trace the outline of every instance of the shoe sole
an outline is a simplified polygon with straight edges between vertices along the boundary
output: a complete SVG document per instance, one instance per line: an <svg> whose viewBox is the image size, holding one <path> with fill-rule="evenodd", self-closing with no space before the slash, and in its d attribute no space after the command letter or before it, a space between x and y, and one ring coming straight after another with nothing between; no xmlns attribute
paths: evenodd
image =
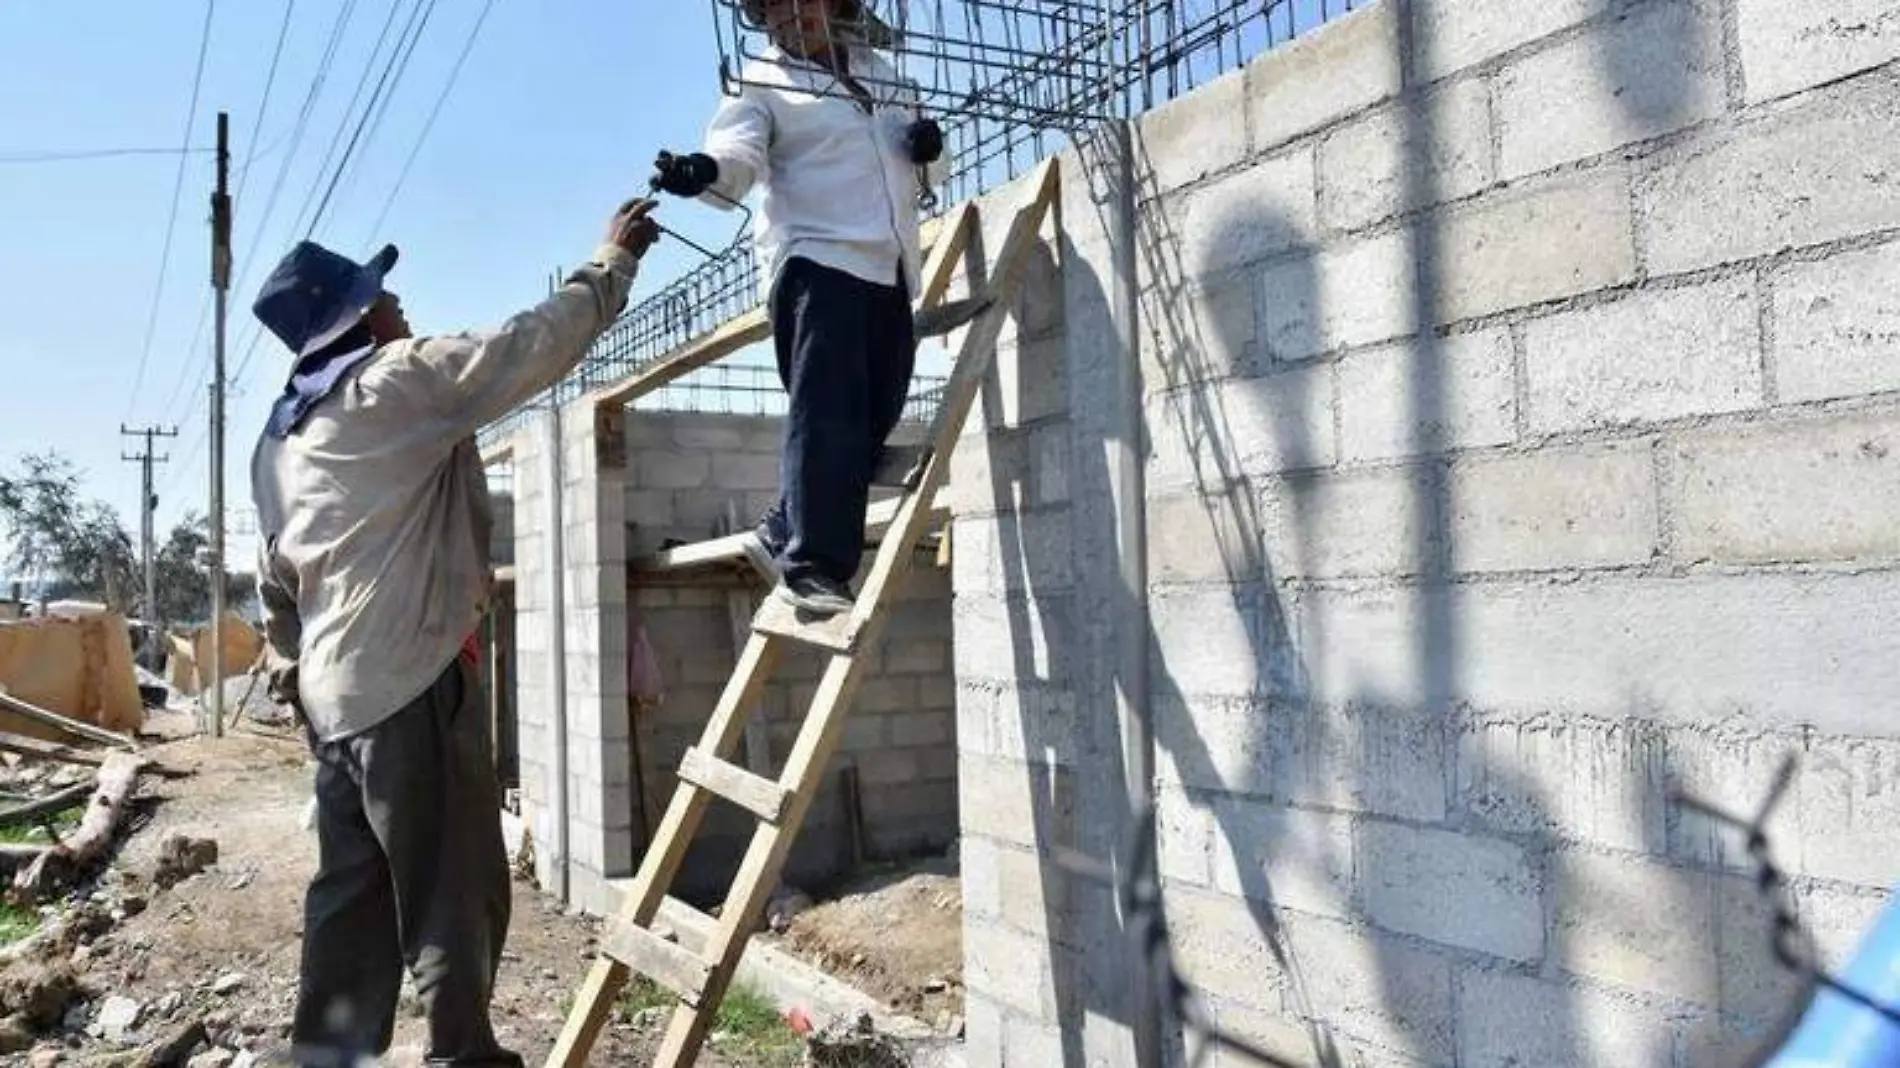
<svg viewBox="0 0 1900 1068"><path fill-rule="evenodd" d="M797 593L781 583L775 590L775 596L798 609L816 614L828 616L835 615L850 611L854 606L853 602L839 598L825 597L811 597Z"/></svg>

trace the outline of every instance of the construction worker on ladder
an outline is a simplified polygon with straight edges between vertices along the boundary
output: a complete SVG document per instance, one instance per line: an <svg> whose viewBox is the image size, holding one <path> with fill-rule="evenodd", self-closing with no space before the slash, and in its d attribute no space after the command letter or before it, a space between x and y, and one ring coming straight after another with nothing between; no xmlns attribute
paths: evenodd
<svg viewBox="0 0 1900 1068"><path fill-rule="evenodd" d="M658 155L655 185L666 192L730 209L757 186L765 190L756 235L781 382L789 395L778 499L745 540L749 561L777 584L776 596L807 612L832 616L853 606L850 583L860 565L870 484L885 441L901 417L914 365L917 338L910 308L921 270L918 206L924 190L940 185L947 170L942 129L918 111L915 93L870 45L890 42L891 32L864 0L741 0L745 17L768 34L773 44L745 67L739 96L724 100L710 123L702 152Z"/></svg>

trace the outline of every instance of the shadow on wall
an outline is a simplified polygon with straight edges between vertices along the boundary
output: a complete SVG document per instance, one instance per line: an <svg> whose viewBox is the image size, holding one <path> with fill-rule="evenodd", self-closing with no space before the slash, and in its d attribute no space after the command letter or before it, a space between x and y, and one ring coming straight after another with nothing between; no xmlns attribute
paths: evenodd
<svg viewBox="0 0 1900 1068"><path fill-rule="evenodd" d="M1332 419L1338 353L1282 360L1278 341L1322 338L1330 300L1357 298L1327 284L1328 254L1353 238L1318 239L1259 201L1195 223L1195 231L1282 249L1235 268L1223 237L1184 262L1184 244L1146 160L1139 161L1139 245L1150 527L1149 699L1160 806L1159 860L1179 962L1221 1024L1301 1063L1337 1066L1396 1049L1425 1064L1595 1065L1640 1047L1660 1065L1725 1062L1786 1004L1767 950L1766 918L1741 875L1642 859L1667 856L1678 824L1659 807L1671 757L1626 736L1656 710L1633 707L1629 724L1524 724L1546 708L1469 708L1460 669L1468 657L1510 654L1465 648L1454 487L1461 467L1448 325L1439 323L1448 254L1435 212L1405 216L1404 337L1350 355L1393 362L1403 386L1403 464L1333 471ZM1064 1068L1094 1063L1090 1017L1134 1025L1144 997L1108 887L1086 882L1051 858L1065 849L1121 860L1131 816L1112 688L1075 685L1096 675L1087 631L1105 618L1133 618L1137 604L1085 602L1083 568L1115 565L1078 547L1113 545L1107 410L1115 400L1089 395L1108 375L1061 385L1070 402L1067 538L1054 536L993 450L992 483L1021 735L1032 769L1042 916ZM1702 61L1720 50L1688 3L1603 1L1594 53L1609 99L1576 101L1624 130L1672 127L1709 87ZM1441 131L1417 90L1431 19L1398 19L1406 95L1399 99L1402 204L1439 204ZM1362 521L1351 501L1360 477L1400 479L1410 515L1375 569L1342 568L1335 538ZM1112 286L1092 268L1113 258L1073 243L1094 219L1060 227L1060 267L1046 247L1031 274L1057 273L1067 309L1106 312ZM1506 932L1457 891L1485 880L1457 859L1474 838L1516 887L1517 924ZM993 442L1011 437L998 413L1030 406L990 376L983 401ZM1080 149L1096 210L1109 202L1102 144ZM1099 356L1071 318L1066 367L1087 369ZM1396 639L1366 631L1365 597L1383 598L1381 619L1403 621ZM1605 768L1587 737L1599 729L1632 760ZM1203 827L1212 853L1197 872L1192 845ZM1684 943L1677 920L1700 932ZM1178 1035L1166 1061L1183 1061Z"/></svg>

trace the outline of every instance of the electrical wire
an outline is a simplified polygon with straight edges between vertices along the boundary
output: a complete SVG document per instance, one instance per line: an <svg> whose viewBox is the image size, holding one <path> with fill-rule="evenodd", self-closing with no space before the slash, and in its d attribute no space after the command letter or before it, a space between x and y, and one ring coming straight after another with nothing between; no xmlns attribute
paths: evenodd
<svg viewBox="0 0 1900 1068"><path fill-rule="evenodd" d="M178 215L178 209L203 77L215 7L215 0L207 0L205 13L179 157L166 232L161 251L158 278L153 295L140 356L127 404L126 415L127 420L136 406L145 371L149 361L161 304Z"/></svg>
<svg viewBox="0 0 1900 1068"><path fill-rule="evenodd" d="M437 98L420 132L411 144L410 151L376 218L366 241L373 241L382 230L384 223L439 115L456 84L464 64L472 49L495 0L486 0L467 37L444 86Z"/></svg>
<svg viewBox="0 0 1900 1068"><path fill-rule="evenodd" d="M337 152L344 140L364 91L368 86L379 59L402 7L402 0L393 0L384 23L348 102L343 110L341 121L332 136L292 227L293 231L307 238L315 225L306 226L306 215L318 201Z"/></svg>
<svg viewBox="0 0 1900 1068"><path fill-rule="evenodd" d="M247 291L256 255L268 222L274 212L305 134L317 100L332 68L339 48L356 6L356 0L347 0L332 23L324 50L307 88L290 136L291 144L280 163L264 208L242 260L244 268L237 286L239 292ZM187 362L181 369L180 378L165 408L169 411L190 379L191 362ZM195 392L182 417L171 421L182 425L188 423L206 397L203 392ZM262 333L262 326L254 324L248 350L254 351ZM181 476L187 464L179 464L168 479L167 489Z"/></svg>
<svg viewBox="0 0 1900 1068"><path fill-rule="evenodd" d="M287 0L252 130L249 149L241 167L235 203L244 203L246 190L253 167L260 157L275 149L276 145L260 154L258 145L295 7L295 0ZM199 352L213 303L213 293L207 292L201 304L200 316L192 332L192 340L186 348L180 375L161 410L170 411L189 378L194 354Z"/></svg>
<svg viewBox="0 0 1900 1068"><path fill-rule="evenodd" d="M382 94L380 101L372 101L373 111L357 155L358 165L348 171L338 189L339 201L346 198L356 185L363 172L361 161L366 157L370 146L375 143L400 84L427 25L435 10L437 0L427 0L426 6L421 8L420 22L415 23L414 33L407 36L406 48L400 38L398 48L400 56L387 92Z"/></svg>
<svg viewBox="0 0 1900 1068"><path fill-rule="evenodd" d="M207 155L216 151L213 147L124 147L116 148L68 150L0 150L0 165L22 165L133 157L157 157Z"/></svg>

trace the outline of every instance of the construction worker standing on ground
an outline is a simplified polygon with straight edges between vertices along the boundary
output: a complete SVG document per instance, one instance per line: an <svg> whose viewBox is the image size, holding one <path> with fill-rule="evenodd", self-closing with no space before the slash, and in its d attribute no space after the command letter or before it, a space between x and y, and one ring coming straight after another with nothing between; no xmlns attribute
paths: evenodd
<svg viewBox="0 0 1900 1068"><path fill-rule="evenodd" d="M743 0L746 19L765 30L773 43L743 71L740 95L724 100L710 123L703 151L685 155L660 153L656 182L664 191L731 208L758 186L764 190L756 237L781 381L789 395L778 500L746 538L748 558L761 573L778 581L776 596L807 612L830 616L852 607L851 581L860 565L870 484L886 438L901 418L914 365L916 339L911 309L920 274L918 203L922 189L939 186L947 169L942 130L918 112L913 91L901 90L895 69L868 45L889 32L865 0Z"/></svg>
<svg viewBox="0 0 1900 1068"><path fill-rule="evenodd" d="M272 669L272 689L300 707L315 756L319 867L306 896L299 994L292 1033L298 1063L352 1063L355 1056L380 1056L390 1044L405 965L427 1015L429 1064L519 1066L522 1059L499 1046L489 1018L490 1001L511 914L511 885L499 824L500 797L470 639L480 624L489 590L490 510L476 432L567 375L624 306L641 257L659 234L644 200L628 202L610 221L600 247L550 298L491 332L415 338L384 278L397 259L393 245L362 265L306 240L293 249L266 280L253 312L292 353L295 362L252 458L252 482L260 529L259 583Z"/></svg>

